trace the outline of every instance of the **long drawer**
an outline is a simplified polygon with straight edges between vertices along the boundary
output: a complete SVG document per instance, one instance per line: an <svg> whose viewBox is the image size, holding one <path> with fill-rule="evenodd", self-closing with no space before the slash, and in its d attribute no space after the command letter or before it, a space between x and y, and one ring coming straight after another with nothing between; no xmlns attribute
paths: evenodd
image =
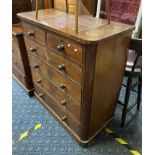
<svg viewBox="0 0 155 155"><path fill-rule="evenodd" d="M51 93L49 94L52 95L58 102L62 108L68 111L80 122L80 107L79 103L76 102L68 96L66 92L61 91L61 89L57 88L54 84L50 82L38 73L33 69L32 70L32 75L34 83L36 83L36 85L38 85L46 91Z"/></svg>
<svg viewBox="0 0 155 155"><path fill-rule="evenodd" d="M55 52L48 50L47 50L41 46L29 39L30 38L25 37L24 40L25 38L26 47L27 51L44 60L51 66L55 68L56 70L69 77L79 84L80 86L82 83L82 67L79 65L67 59L62 55L60 55Z"/></svg>
<svg viewBox="0 0 155 155"><path fill-rule="evenodd" d="M46 35L44 31L40 28L35 26L30 25L26 23L22 23L23 31L24 35L25 35L35 41L42 45L45 45L46 39Z"/></svg>
<svg viewBox="0 0 155 155"><path fill-rule="evenodd" d="M51 67L49 66L45 63L34 56L33 56L29 54L30 66L33 68L42 75L57 86L59 88L70 96L76 101L79 103L81 103L81 88L76 84L72 81L60 73L55 70Z"/></svg>
<svg viewBox="0 0 155 155"><path fill-rule="evenodd" d="M82 68L76 64L68 60L62 56L60 56L57 54L51 51L48 51L47 54L47 62L52 66L62 73L69 77L75 81L81 86L82 84Z"/></svg>
<svg viewBox="0 0 155 155"><path fill-rule="evenodd" d="M34 84L35 90L35 91L37 94L37 96L42 100L40 101L44 101L46 107L47 105L55 115L56 113L56 116L64 125L68 127L72 130L78 135L79 135L80 128L80 124L77 123L71 116L72 115L70 115L61 108L57 102L58 101L56 101L47 94L46 94L44 90L39 88L38 86Z"/></svg>

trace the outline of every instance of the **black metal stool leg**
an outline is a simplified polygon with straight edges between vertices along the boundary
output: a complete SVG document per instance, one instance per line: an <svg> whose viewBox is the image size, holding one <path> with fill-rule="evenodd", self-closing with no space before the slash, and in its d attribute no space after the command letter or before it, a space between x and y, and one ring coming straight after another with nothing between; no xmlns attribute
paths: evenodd
<svg viewBox="0 0 155 155"><path fill-rule="evenodd" d="M141 97L142 89L142 77L139 77L139 80L138 91L137 104L137 110L141 109L140 108Z"/></svg>
<svg viewBox="0 0 155 155"><path fill-rule="evenodd" d="M127 113L128 103L130 95L130 93L132 85L132 78L128 78L126 90L125 97L124 108L123 106L122 116L121 127L124 127L126 117Z"/></svg>

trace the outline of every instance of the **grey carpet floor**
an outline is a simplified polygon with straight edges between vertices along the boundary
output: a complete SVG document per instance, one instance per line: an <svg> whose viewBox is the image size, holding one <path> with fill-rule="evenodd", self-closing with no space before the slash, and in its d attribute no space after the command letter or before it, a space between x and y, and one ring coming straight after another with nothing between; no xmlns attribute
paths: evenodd
<svg viewBox="0 0 155 155"><path fill-rule="evenodd" d="M44 108L35 97L29 98L26 93L20 85L14 80L12 81L13 87L13 99L12 103L13 105L13 125L12 123L13 132L12 130L13 135L12 139L14 140L18 138L20 134L29 129L33 127L35 124L40 123L42 124L42 127L29 135L24 139L18 142L13 144L13 155L130 155L128 149L114 140L112 136L103 131L96 140L95 144L88 148L81 148L60 126L53 118ZM136 107L127 115L126 124L123 129L120 127L121 113L122 108L117 104L114 121L108 127L113 130L120 137L127 141L129 144L131 146L140 152L142 151L141 143L142 143L142 116L141 110L137 113ZM130 102L134 102L136 95L135 93L131 93ZM122 88L120 95L120 100L124 100L124 88Z"/></svg>

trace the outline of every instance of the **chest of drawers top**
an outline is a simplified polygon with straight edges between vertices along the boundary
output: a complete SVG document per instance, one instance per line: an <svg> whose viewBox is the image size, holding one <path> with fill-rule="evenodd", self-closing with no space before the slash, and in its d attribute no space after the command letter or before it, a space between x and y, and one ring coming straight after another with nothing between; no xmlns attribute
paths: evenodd
<svg viewBox="0 0 155 155"><path fill-rule="evenodd" d="M36 24L39 26L47 29L62 35L68 38L70 38L78 42L86 44L96 44L100 41L101 41L110 37L113 37L119 35L123 33L126 33L134 29L134 28L135 27L124 24L114 22L110 22L112 23L108 25L106 20L98 19L93 17L87 16L79 16L79 33L77 34L75 33L74 24L74 14L66 14L65 12L54 9L47 9L43 10L39 10L38 20L35 19L35 11L28 12L22 13L17 14L18 17L22 20L22 19L29 22Z"/></svg>

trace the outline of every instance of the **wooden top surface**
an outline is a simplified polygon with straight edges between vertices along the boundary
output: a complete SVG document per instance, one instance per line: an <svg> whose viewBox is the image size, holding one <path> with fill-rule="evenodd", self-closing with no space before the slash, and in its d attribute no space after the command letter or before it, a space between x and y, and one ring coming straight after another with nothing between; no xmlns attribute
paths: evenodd
<svg viewBox="0 0 155 155"><path fill-rule="evenodd" d="M24 34L22 32L22 28L21 24L14 24L12 27L12 33L13 35L17 35Z"/></svg>
<svg viewBox="0 0 155 155"><path fill-rule="evenodd" d="M46 9L42 10L39 10L38 17L37 21L35 18L35 11L27 12L18 14L18 17L27 21L34 24L65 36L73 39L82 43L87 43L91 44L92 43L96 43L103 40L113 36L118 35L122 33L129 32L134 30L134 26L113 22L110 24L107 23L107 20L98 19L90 16L79 16L79 33L77 34L75 33L74 26L74 14L66 14L66 12L54 9Z"/></svg>

